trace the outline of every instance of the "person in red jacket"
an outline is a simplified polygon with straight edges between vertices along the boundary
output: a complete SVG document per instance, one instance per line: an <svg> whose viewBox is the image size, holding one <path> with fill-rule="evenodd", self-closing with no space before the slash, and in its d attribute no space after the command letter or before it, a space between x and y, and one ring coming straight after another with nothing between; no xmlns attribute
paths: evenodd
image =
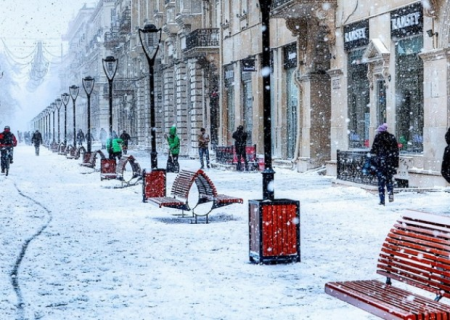
<svg viewBox="0 0 450 320"><path fill-rule="evenodd" d="M11 159L10 163L13 163L13 148L17 146L17 140L15 136L11 131L9 126L5 126L4 129L4 131L0 133L0 146L4 146L12 148L11 149L10 155Z"/></svg>

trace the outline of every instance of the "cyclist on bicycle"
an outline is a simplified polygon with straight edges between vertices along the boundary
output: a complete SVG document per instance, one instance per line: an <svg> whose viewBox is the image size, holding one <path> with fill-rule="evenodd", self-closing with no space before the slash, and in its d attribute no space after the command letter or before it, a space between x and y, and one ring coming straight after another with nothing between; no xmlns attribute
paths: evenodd
<svg viewBox="0 0 450 320"><path fill-rule="evenodd" d="M0 146L10 147L10 163L13 163L13 148L17 146L17 140L15 136L11 131L9 126L4 126L4 131L0 133Z"/></svg>

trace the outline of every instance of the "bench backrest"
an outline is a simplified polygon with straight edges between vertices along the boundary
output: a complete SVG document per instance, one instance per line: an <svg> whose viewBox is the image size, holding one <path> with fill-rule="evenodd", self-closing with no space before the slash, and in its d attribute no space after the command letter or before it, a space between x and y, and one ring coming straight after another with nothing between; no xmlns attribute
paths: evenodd
<svg viewBox="0 0 450 320"><path fill-rule="evenodd" d="M185 199L188 199L189 191L196 178L197 174L196 172L186 171L188 170L182 170L176 177L174 181L172 186L171 193L174 196Z"/></svg>
<svg viewBox="0 0 450 320"><path fill-rule="evenodd" d="M204 196L211 196L216 197L217 195L217 190L212 181L202 170L197 170L197 175L195 179L196 186L197 186L200 197Z"/></svg>
<svg viewBox="0 0 450 320"><path fill-rule="evenodd" d="M444 297L450 297L450 217L435 215L412 210L405 212L390 231L382 247L377 266L377 273L385 276L434 293L439 296Z"/></svg>

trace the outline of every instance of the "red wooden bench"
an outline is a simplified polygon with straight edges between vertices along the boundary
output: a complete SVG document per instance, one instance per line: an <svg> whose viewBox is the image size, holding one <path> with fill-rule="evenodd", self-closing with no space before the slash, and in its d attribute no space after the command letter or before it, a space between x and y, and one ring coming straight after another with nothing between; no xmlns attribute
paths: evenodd
<svg viewBox="0 0 450 320"><path fill-rule="evenodd" d="M443 297L450 298L450 217L409 210L396 222L388 234L382 246L377 266L377 273L386 277L386 282L371 280L332 282L325 284L325 292L339 299L349 303L384 319L450 319L450 305L439 302ZM423 296L392 285L392 279L429 292L435 294L434 298Z"/></svg>
<svg viewBox="0 0 450 320"><path fill-rule="evenodd" d="M85 155L89 155L89 159L84 159L84 162L80 163L81 166L83 166L91 168L95 168L97 156L100 156L101 159L105 159L105 156L101 150L96 150L98 151L92 152L89 154L85 153Z"/></svg>
<svg viewBox="0 0 450 320"><path fill-rule="evenodd" d="M140 165L132 155L123 155L116 165L115 159L107 159L104 157L102 158L101 179L102 180L116 179L122 181L122 187L124 183L128 186L134 185L142 178L142 174ZM129 177L124 177L124 172L126 168L127 163L131 163L130 164L132 171ZM132 179L136 179L135 183L131 183Z"/></svg>
<svg viewBox="0 0 450 320"><path fill-rule="evenodd" d="M176 177L172 186L171 193L172 197L154 197L143 199L148 200L162 207L168 207L181 210L184 217L184 211L192 211L196 224L198 216L206 216L206 223L208 223L208 214L214 209L235 203L243 203L243 199L216 193L218 192L210 178L205 173L202 169L195 172L184 170L182 170ZM189 193L194 182L196 184L199 196L196 205L191 209L189 202ZM211 209L207 212L203 214L197 214L194 209L199 205L212 201Z"/></svg>

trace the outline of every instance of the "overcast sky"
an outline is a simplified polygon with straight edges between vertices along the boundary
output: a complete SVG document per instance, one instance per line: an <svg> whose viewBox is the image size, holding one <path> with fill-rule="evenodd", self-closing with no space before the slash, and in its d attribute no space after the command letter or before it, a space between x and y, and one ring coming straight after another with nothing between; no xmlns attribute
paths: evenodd
<svg viewBox="0 0 450 320"><path fill-rule="evenodd" d="M29 59L20 59L24 57L29 56L38 41L43 41L45 48L44 52L46 59L52 59L61 55L62 43L61 36L66 33L69 22L75 17L77 12L86 3L91 6L98 2L94 0L81 1L73 0L0 0L0 43L0 52L10 51L17 59L13 62L17 64L29 62ZM58 92L54 92L58 79L51 79L47 76L46 80L33 92L26 91L27 75L30 68L24 67L24 74L16 79L21 85L16 94L20 104L20 112L11 125L18 130L26 130L26 123L57 98Z"/></svg>

